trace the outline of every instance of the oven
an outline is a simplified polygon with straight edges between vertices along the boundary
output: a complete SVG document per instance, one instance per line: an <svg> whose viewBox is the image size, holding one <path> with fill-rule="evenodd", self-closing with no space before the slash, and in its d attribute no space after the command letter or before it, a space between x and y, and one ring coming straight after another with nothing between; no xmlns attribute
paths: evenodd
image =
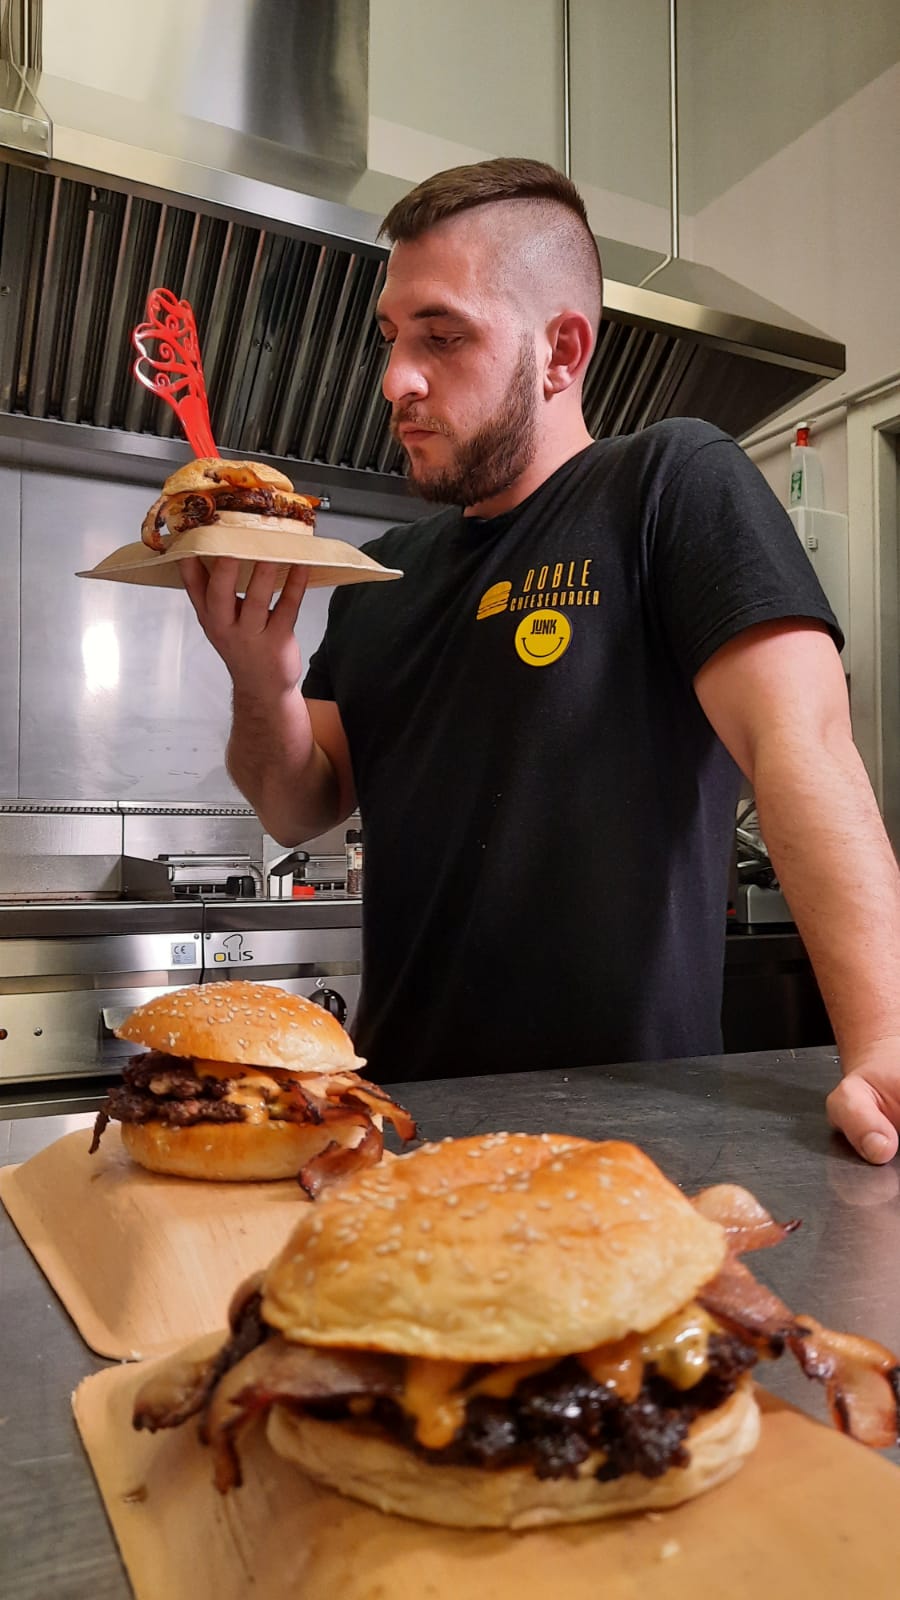
<svg viewBox="0 0 900 1600"><path fill-rule="evenodd" d="M358 1001L361 976L361 903L357 900L291 900L214 902L204 906L203 982L242 979L271 983L311 999L332 1012L345 1027L351 1028Z"/></svg>

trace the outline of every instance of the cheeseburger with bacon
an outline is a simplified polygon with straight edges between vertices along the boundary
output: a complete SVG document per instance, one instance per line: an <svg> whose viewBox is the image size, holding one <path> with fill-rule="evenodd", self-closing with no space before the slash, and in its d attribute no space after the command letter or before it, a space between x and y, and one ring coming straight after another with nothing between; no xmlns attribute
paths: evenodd
<svg viewBox="0 0 900 1600"><path fill-rule="evenodd" d="M310 1195L331 1179L380 1159L383 1148L381 1121L387 1117L404 1140L415 1135L414 1120L381 1089L358 1075L363 1063L337 1019L310 1000L266 984L235 980L170 990L137 1008L117 1031L118 1037L141 1044L147 1049L125 1067L122 1084L111 1090L96 1118L92 1154L110 1118L122 1122L122 1142L134 1160L153 1171L183 1177L221 1181L274 1180L298 1176Z"/></svg>
<svg viewBox="0 0 900 1600"><path fill-rule="evenodd" d="M168 548L172 536L205 525L215 524L244 528L298 532L305 526L312 532L320 499L295 493L291 479L265 463L233 461L215 458L199 458L190 462L166 479L161 496L153 503L142 525L142 541L158 553Z"/></svg>
<svg viewBox="0 0 900 1600"><path fill-rule="evenodd" d="M222 1491L240 1483L239 1442L246 1430L264 1418L269 1444L317 1483L392 1513L451 1526L524 1528L671 1506L703 1493L738 1470L758 1441L759 1415L749 1374L759 1358L791 1350L809 1376L824 1380L837 1424L869 1444L888 1445L897 1439L898 1362L890 1351L796 1315L753 1277L738 1257L787 1235L746 1190L721 1185L689 1201L638 1148L626 1143L499 1133L429 1145L331 1187L299 1220L291 1239L265 1274L239 1291L232 1306L230 1339L210 1361L183 1360L159 1367L137 1395L134 1426L153 1429L175 1425L198 1413Z"/></svg>

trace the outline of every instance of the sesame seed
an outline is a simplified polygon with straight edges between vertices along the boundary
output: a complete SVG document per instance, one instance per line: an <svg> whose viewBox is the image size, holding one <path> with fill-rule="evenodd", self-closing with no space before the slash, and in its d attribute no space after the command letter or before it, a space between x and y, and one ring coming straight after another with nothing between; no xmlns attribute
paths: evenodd
<svg viewBox="0 0 900 1600"><path fill-rule="evenodd" d="M459 1196L454 1193L446 1195L446 1203L448 1207L456 1207L459 1203Z"/></svg>
<svg viewBox="0 0 900 1600"><path fill-rule="evenodd" d="M433 1224L431 1220L427 1218L421 1218L419 1221L419 1227L421 1232L429 1232L433 1229Z"/></svg>
<svg viewBox="0 0 900 1600"><path fill-rule="evenodd" d="M548 1211L552 1209L552 1205L550 1201L546 1200L538 1200L535 1202L537 1209Z"/></svg>
<svg viewBox="0 0 900 1600"><path fill-rule="evenodd" d="M344 1273L349 1269L350 1263L347 1259L343 1259L336 1264L333 1270L335 1275L340 1275Z"/></svg>
<svg viewBox="0 0 900 1600"><path fill-rule="evenodd" d="M433 1253L424 1249L420 1249L415 1252L415 1260L418 1265L427 1265L433 1258Z"/></svg>
<svg viewBox="0 0 900 1600"><path fill-rule="evenodd" d="M491 1281L496 1284L502 1284L508 1281L511 1275L510 1271L505 1268L500 1268L493 1272L491 1276Z"/></svg>
<svg viewBox="0 0 900 1600"><path fill-rule="evenodd" d="M578 1190L570 1189L565 1192L564 1198L568 1201L575 1201L578 1197Z"/></svg>

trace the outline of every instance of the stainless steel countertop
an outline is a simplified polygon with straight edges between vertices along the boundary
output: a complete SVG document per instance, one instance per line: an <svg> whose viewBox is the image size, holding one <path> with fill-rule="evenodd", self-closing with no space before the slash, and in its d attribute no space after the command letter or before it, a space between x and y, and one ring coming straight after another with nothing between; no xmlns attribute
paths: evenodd
<svg viewBox="0 0 900 1600"><path fill-rule="evenodd" d="M801 1217L802 1228L777 1249L756 1253L751 1265L794 1309L900 1349L900 1161L881 1168L866 1167L826 1125L822 1100L838 1074L833 1050L813 1049L671 1062L403 1084L398 1094L418 1118L423 1135L434 1138L498 1129L568 1132L597 1138L619 1136L638 1141L688 1193L721 1180L747 1185L778 1218ZM0 1212L0 1563L0 1592L24 1600L122 1600L130 1591L70 1413L70 1393L81 1378L106 1364L88 1351L6 1217ZM0 1162L21 1161L72 1128L90 1123L84 1100L65 1100L44 1099L46 1115L0 1120ZM788 1357L761 1369L766 1385L820 1419L825 1413L818 1387L805 1380ZM900 1464L900 1449L885 1453Z"/></svg>

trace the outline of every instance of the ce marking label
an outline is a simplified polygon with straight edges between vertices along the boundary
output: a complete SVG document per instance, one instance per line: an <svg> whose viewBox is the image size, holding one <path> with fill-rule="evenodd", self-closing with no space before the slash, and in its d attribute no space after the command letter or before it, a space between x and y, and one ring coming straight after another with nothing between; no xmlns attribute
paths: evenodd
<svg viewBox="0 0 900 1600"><path fill-rule="evenodd" d="M233 965L254 960L253 951L244 947L244 935L240 933L231 933L222 939L223 950L214 952L213 958L215 963L223 964L227 963Z"/></svg>

